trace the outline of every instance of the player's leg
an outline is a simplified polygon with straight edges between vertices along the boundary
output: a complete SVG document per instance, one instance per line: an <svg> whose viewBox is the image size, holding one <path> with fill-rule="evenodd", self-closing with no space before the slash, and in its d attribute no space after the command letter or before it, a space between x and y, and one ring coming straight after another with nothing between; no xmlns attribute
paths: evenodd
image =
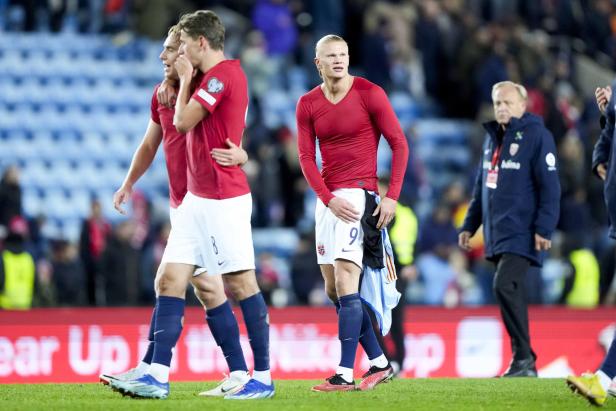
<svg viewBox="0 0 616 411"><path fill-rule="evenodd" d="M135 379L140 377L146 373L150 365L154 350L154 325L156 313L156 304L152 313L150 325L148 333L148 346L143 358L135 368L132 368L124 372L116 374L106 374L104 373L99 376L99 381L108 386L112 380L127 381Z"/></svg>
<svg viewBox="0 0 616 411"><path fill-rule="evenodd" d="M366 353L370 361L370 369L363 376L363 389L370 389L380 382L391 377L388 361L383 351L373 327L372 320L366 306L362 303L362 321L359 340L359 343ZM334 271L334 266L330 264L320 264L321 271L324 281L326 294L335 305L337 314L340 312L340 304L338 300L336 289Z"/></svg>
<svg viewBox="0 0 616 411"><path fill-rule="evenodd" d="M239 303L244 319L254 359L254 366L253 377L250 383L241 391L232 396L226 397L232 399L245 399L241 397L255 391L262 391L266 388L272 392L268 397L273 395L273 385L270 372L269 349L269 316L266 304L257 282L254 269L226 274L222 277L230 292Z"/></svg>
<svg viewBox="0 0 616 411"><path fill-rule="evenodd" d="M222 274L226 286L239 303L244 319L254 359L253 378L238 392L225 396L226 399L255 399L272 397L275 392L270 373L269 352L269 319L268 310L256 280L251 224L252 200L250 193L242 196L221 200L199 199L200 212L198 217L202 250L206 260L209 274Z"/></svg>
<svg viewBox="0 0 616 411"><path fill-rule="evenodd" d="M616 376L616 335L612 341L605 357L599 369L594 374L590 373L584 373L579 376L568 376L566 382L572 391L584 397L592 404L600 406L605 403L608 394L611 396L616 396L616 385L613 381Z"/></svg>
<svg viewBox="0 0 616 411"><path fill-rule="evenodd" d="M226 297L222 277L218 275L209 275L205 272L198 270L191 280L195 294L206 310L206 320L216 343L221 348L229 369L229 375L222 382L212 389L198 393L202 396L223 396L238 391L250 378L240 342L240 336L237 320Z"/></svg>

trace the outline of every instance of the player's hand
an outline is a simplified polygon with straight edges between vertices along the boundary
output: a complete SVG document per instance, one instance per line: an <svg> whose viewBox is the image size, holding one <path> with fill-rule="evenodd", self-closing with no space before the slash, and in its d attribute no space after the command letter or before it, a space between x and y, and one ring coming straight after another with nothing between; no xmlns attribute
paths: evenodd
<svg viewBox="0 0 616 411"><path fill-rule="evenodd" d="M345 199L340 197L333 197L328 204L328 207L336 217L347 223L352 223L357 221L361 218L361 214L356 210L352 203Z"/></svg>
<svg viewBox="0 0 616 411"><path fill-rule="evenodd" d="M596 101L599 109L604 115L608 104L611 98L612 92L611 88L612 87L608 86L603 88L600 87L596 88L595 93Z"/></svg>
<svg viewBox="0 0 616 411"><path fill-rule="evenodd" d="M602 180L605 181L607 177L607 168L605 163L600 163L597 167L596 169L597 173Z"/></svg>
<svg viewBox="0 0 616 411"><path fill-rule="evenodd" d="M534 239L535 237L535 247L536 251L550 250L551 246L551 242L550 240L543 237L538 234L535 234Z"/></svg>
<svg viewBox="0 0 616 411"><path fill-rule="evenodd" d="M170 108L174 108L177 98L176 86L175 82L167 79L165 79L158 88L157 93L157 98L158 102L164 106Z"/></svg>
<svg viewBox="0 0 616 411"><path fill-rule="evenodd" d="M177 58L174 64L178 74L180 81L190 82L196 73L196 71L189 60L185 55L181 55L177 57Z"/></svg>
<svg viewBox="0 0 616 411"><path fill-rule="evenodd" d="M378 205L372 215L374 216L379 215L379 219L377 223L377 229L381 229L386 227L394 218L397 204L397 201L387 197L384 197Z"/></svg>
<svg viewBox="0 0 616 411"><path fill-rule="evenodd" d="M466 251L470 251L471 249L470 243L470 239L472 236L470 232L468 231L463 231L459 233L458 239L458 243L459 247Z"/></svg>
<svg viewBox="0 0 616 411"><path fill-rule="evenodd" d="M229 148L215 148L211 150L211 154L213 159L219 164L223 166L228 166L243 165L248 160L248 156L246 151L242 148L233 143L229 138L225 142Z"/></svg>
<svg viewBox="0 0 616 411"><path fill-rule="evenodd" d="M126 215L126 211L121 207L124 204L129 200L132 193L132 188L124 185L114 193L113 198L113 204L115 209L122 215Z"/></svg>
<svg viewBox="0 0 616 411"><path fill-rule="evenodd" d="M417 268L413 265L408 265L402 267L399 273L399 277L408 281L413 281L417 280L419 274Z"/></svg>

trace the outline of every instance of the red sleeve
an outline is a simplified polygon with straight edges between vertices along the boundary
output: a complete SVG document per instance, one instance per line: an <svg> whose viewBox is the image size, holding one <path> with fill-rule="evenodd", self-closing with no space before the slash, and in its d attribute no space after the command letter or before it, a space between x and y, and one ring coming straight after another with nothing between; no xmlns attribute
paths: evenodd
<svg viewBox="0 0 616 411"><path fill-rule="evenodd" d="M409 152L407 140L401 128L400 124L384 90L381 87L375 86L370 89L366 103L371 117L375 122L381 133L384 136L392 150L392 160L389 189L386 196L394 200L398 200L402 186L408 160Z"/></svg>
<svg viewBox="0 0 616 411"><path fill-rule="evenodd" d="M154 89L154 90L151 101L151 120L160 125L160 119L158 111L158 105L157 94L159 86L158 84Z"/></svg>
<svg viewBox="0 0 616 411"><path fill-rule="evenodd" d="M334 196L325 184L316 164L316 135L308 108L303 98L300 98L297 105L296 112L296 116L298 135L298 149L299 159L302 171L306 179L321 201L327 206L329 202Z"/></svg>
<svg viewBox="0 0 616 411"><path fill-rule="evenodd" d="M227 93L230 86L228 76L223 76L220 70L211 69L203 78L200 84L194 92L191 97L201 104L210 114L214 112Z"/></svg>

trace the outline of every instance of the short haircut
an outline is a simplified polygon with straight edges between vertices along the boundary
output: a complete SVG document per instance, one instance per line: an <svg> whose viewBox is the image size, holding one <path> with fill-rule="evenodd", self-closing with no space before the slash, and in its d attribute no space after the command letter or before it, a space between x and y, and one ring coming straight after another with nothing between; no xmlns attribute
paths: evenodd
<svg viewBox="0 0 616 411"><path fill-rule="evenodd" d="M181 30L179 24L177 24L170 27L167 34L168 37L172 37L174 41L179 41L180 34Z"/></svg>
<svg viewBox="0 0 616 411"><path fill-rule="evenodd" d="M523 85L510 81L502 81L493 85L491 93L491 97L493 101L494 99L494 95L496 91L504 86L510 86L514 87L520 96L524 101L528 101L528 95L527 91Z"/></svg>
<svg viewBox="0 0 616 411"><path fill-rule="evenodd" d="M318 49L324 44L331 42L336 42L334 41L342 42L346 43L346 42L341 36L333 34L328 34L323 37L319 40L317 42L315 48L315 57L318 53Z"/></svg>
<svg viewBox="0 0 616 411"><path fill-rule="evenodd" d="M207 10L198 10L196 12L185 14L180 18L178 25L180 29L193 39L197 39L199 36L203 36L208 42L211 48L215 50L223 50L225 37L225 28L220 19L213 11Z"/></svg>

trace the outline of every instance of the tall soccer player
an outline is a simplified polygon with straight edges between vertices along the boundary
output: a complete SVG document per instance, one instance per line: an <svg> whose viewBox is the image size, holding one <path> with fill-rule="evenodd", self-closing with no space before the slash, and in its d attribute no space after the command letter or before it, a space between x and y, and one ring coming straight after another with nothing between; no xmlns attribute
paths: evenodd
<svg viewBox="0 0 616 411"><path fill-rule="evenodd" d="M162 272L158 287L159 295L154 331L155 347L150 367L159 377L167 379L173 349L181 333L184 304L183 293L196 266L206 268L209 275L222 274L225 285L240 304L254 357L253 377L237 392L226 395L226 399L256 399L273 397L275 390L270 374L269 357L269 324L268 311L256 280L251 225L252 200L246 176L239 166L224 167L217 163L210 154L211 150L227 147L227 138L240 147L248 104L247 80L238 60L226 60L223 49L225 30L218 16L214 12L202 10L182 16L180 20L180 54L175 63L180 83L173 121L177 131L186 134L187 164L187 192L169 237L168 247L183 251L169 257L167 267L176 266ZM161 380L153 375L146 375L141 382L132 386L129 394L140 395L157 386ZM191 91L191 82L198 71L204 74L195 91Z"/></svg>
<svg viewBox="0 0 616 411"><path fill-rule="evenodd" d="M357 347L360 342L370 360L370 369L364 374L358 388L362 390L372 389L376 385L391 378L393 371L377 341L366 307L362 305L358 291L363 262L364 247L361 220L366 204L366 191L377 192L377 150L380 136L384 135L393 152L390 183L387 194L378 205L372 216L378 216L377 229L385 229L394 216L408 158L408 144L385 93L381 88L365 79L348 74L349 58L347 43L340 36L328 35L317 41L315 63L323 82L300 98L297 106L298 148L301 167L308 182L318 196L315 215L317 255L328 296L335 304L338 312L339 337L341 344L341 359L335 373L323 383L313 387L313 391L346 391L355 389L353 370ZM322 159L322 172L318 170L315 158L316 140L318 138Z"/></svg>
<svg viewBox="0 0 616 411"><path fill-rule="evenodd" d="M187 175L186 142L185 136L177 132L173 123L174 110L159 103L157 95L160 86L156 86L151 102L151 119L142 141L135 153L130 167L124 182L115 194L113 200L115 208L120 212L124 213L121 207L130 197L134 185L150 166L162 141L169 180L171 227L175 225L180 206L187 191ZM239 329L230 305L226 298L221 275L207 275L204 269L196 269L191 279L196 295L202 304L207 310L206 319L215 340L222 350L230 370L229 376L215 388L201 393L205 396L222 396L240 389L249 379L247 369L239 339ZM149 343L148 348L141 362L134 368L120 374L101 374L100 381L122 390L122 383L139 378L148 373L155 349L154 333L157 305L153 311L149 334ZM175 85L179 80L174 65L179 52L180 38L179 26L175 25L170 29L159 57L163 63L165 80ZM219 163L232 166L244 163L247 158L246 152L229 141L230 148L213 151L212 155ZM154 284L158 295L158 286L167 261L173 255L183 250L166 250ZM155 389L151 395L164 394L165 390ZM156 375L161 382L166 383L163 377ZM163 303L167 298L162 298Z"/></svg>

